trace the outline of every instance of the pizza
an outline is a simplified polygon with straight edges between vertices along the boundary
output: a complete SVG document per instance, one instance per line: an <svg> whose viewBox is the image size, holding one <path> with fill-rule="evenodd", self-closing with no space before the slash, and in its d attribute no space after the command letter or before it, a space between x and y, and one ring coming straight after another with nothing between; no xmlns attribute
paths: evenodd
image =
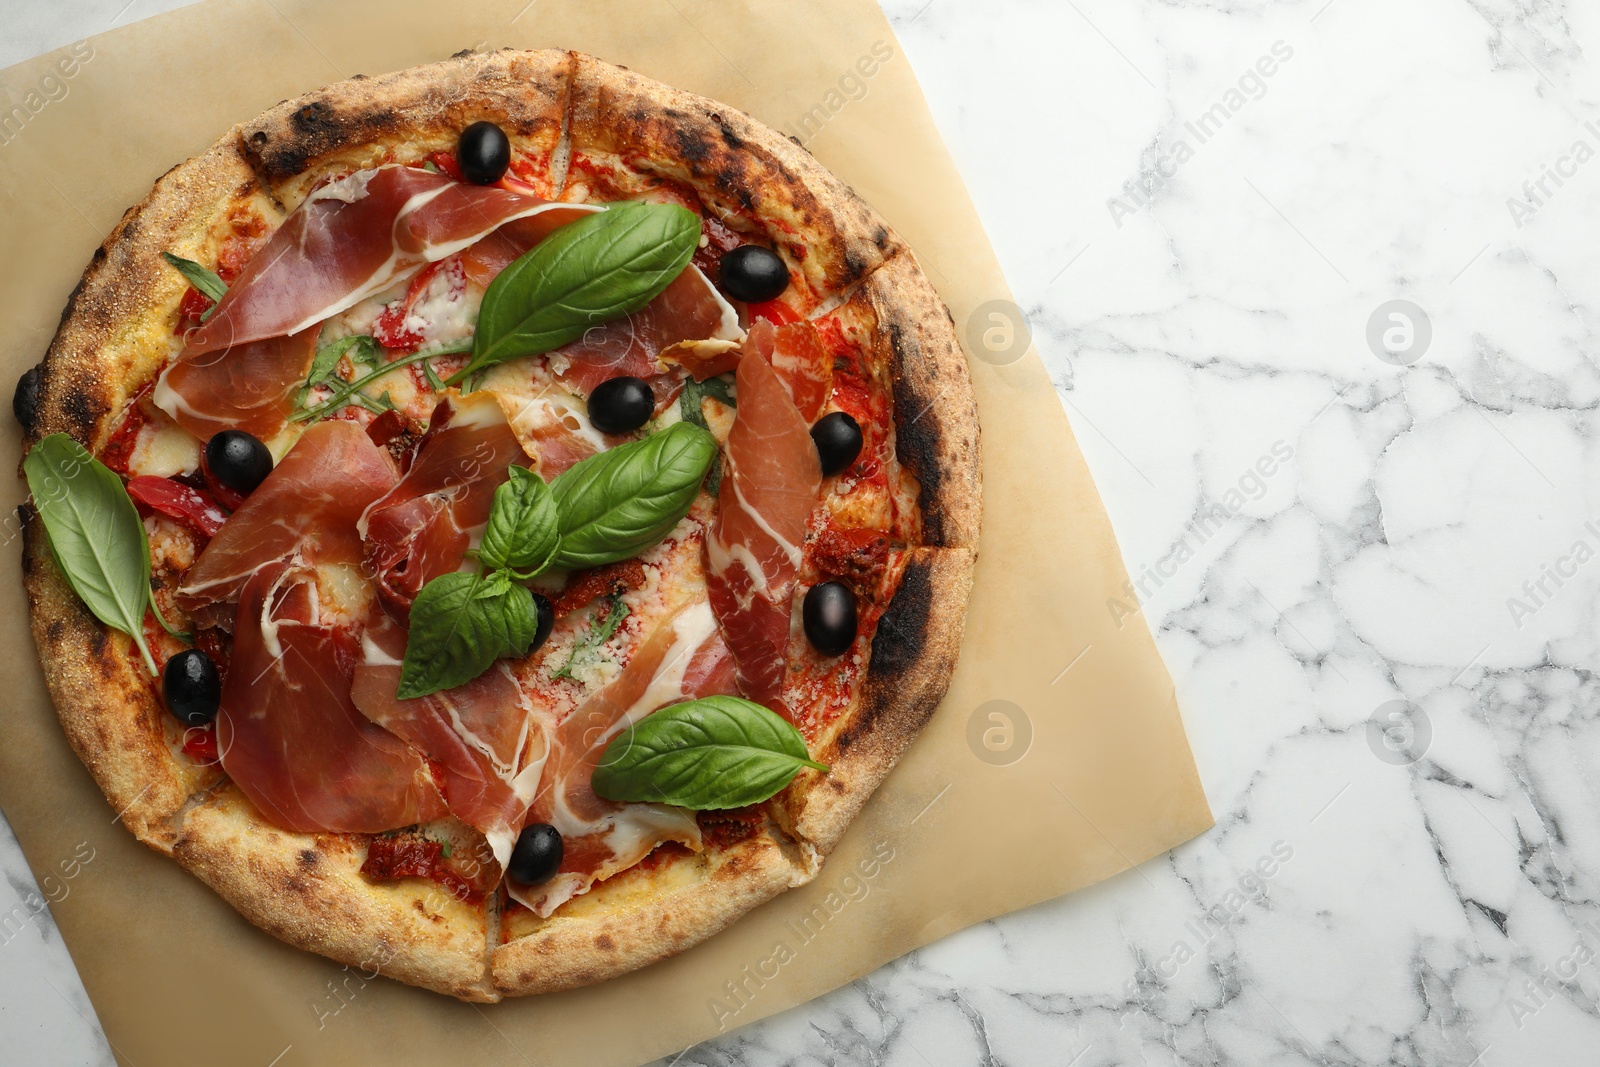
<svg viewBox="0 0 1600 1067"><path fill-rule="evenodd" d="M335 84L278 105L164 175L94 253L42 362L20 380L14 405L26 437L23 571L42 669L67 739L132 834L209 885L249 921L289 944L465 1000L488 1001L597 983L685 950L781 892L808 882L944 695L960 643L980 524L978 429L968 371L948 313L898 234L803 149L736 110L576 52L501 50Z"/></svg>

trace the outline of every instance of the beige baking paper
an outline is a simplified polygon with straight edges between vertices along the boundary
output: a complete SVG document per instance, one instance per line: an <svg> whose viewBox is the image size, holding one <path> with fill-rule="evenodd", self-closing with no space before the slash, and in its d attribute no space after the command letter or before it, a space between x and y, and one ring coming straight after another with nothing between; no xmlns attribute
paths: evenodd
<svg viewBox="0 0 1600 1067"><path fill-rule="evenodd" d="M18 580L5 582L0 657L9 688L0 758L0 803L54 904L54 914L121 1063L155 1065L555 1063L637 1065L818 996L947 933L1099 881L1189 839L1211 825L1167 674L1140 615L1115 619L1109 599L1133 607L1109 522L1041 362L1006 332L1006 283L897 40L873 0L733 4L706 0L315 3L310 0L220 0L138 23L0 73L10 103L28 112L0 127L0 377L8 384L43 355L67 296L100 240L163 171L279 100L343 77L401 69L469 48L558 46L582 50L736 106L798 138L874 205L911 243L969 341L983 433L985 507L981 554L959 668L941 709L811 886L783 896L685 955L592 989L485 1006L466 1005L296 951L251 927L195 878L133 841L66 744L44 691ZM0 465L15 469L18 428L8 423ZM13 576L18 552L14 519L4 525ZM19 481L4 502L23 499Z"/></svg>

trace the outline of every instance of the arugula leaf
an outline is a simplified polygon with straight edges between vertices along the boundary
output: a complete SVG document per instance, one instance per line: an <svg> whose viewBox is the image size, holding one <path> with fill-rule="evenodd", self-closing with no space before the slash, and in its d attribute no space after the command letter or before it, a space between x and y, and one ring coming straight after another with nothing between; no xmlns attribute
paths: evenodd
<svg viewBox="0 0 1600 1067"><path fill-rule="evenodd" d="M662 803L698 810L740 807L766 800L782 789L805 767L825 771L828 767L809 758L805 742L795 727L763 706L738 697L714 696L668 706L631 725L607 745L590 780L595 793L610 800Z"/></svg>
<svg viewBox="0 0 1600 1067"><path fill-rule="evenodd" d="M559 541L559 525L555 502L548 486L539 475L527 468L514 466L509 469L509 480L496 489L489 518L479 550L479 558L486 567L493 569L509 568L517 572L520 579L532 578L547 568L556 551Z"/></svg>
<svg viewBox="0 0 1600 1067"><path fill-rule="evenodd" d="M69 436L57 432L37 442L22 463L35 507L42 519L54 559L69 585L92 614L103 623L132 637L152 675L158 672L143 634L144 611L151 603L151 559L144 525L120 478Z"/></svg>
<svg viewBox="0 0 1600 1067"><path fill-rule="evenodd" d="M551 486L559 516L560 543L550 566L568 569L593 566L631 558L660 541L688 512L719 449L709 433L689 423L680 422L641 441L625 444L582 460L557 477Z"/></svg>
<svg viewBox="0 0 1600 1067"><path fill-rule="evenodd" d="M209 316L227 291L227 286L218 275L197 262L163 251L161 255L167 263L179 271L190 283L194 288L213 301L213 308L207 310L202 317L202 321Z"/></svg>
<svg viewBox="0 0 1600 1067"><path fill-rule="evenodd" d="M382 366L378 343L373 337L364 335L349 335L337 339L318 349L305 382L307 391L324 383L333 375L341 357L348 353L353 365Z"/></svg>
<svg viewBox="0 0 1600 1067"><path fill-rule="evenodd" d="M424 586L412 606L409 631L397 696L400 700L419 697L466 683L482 674L497 658L525 655L537 635L537 611L531 593L526 587L512 583L503 571L491 576L456 572L435 578Z"/></svg>
<svg viewBox="0 0 1600 1067"><path fill-rule="evenodd" d="M689 263L701 237L701 222L693 212L675 205L626 202L562 226L497 275L484 295L476 328L472 360L448 381L453 385L482 370L514 358L547 352L580 338L589 328L638 310L661 292Z"/></svg>
<svg viewBox="0 0 1600 1067"><path fill-rule="evenodd" d="M469 351L472 342L468 340L410 354L385 363L381 361L375 369L351 382L336 381L332 394L328 399L310 408L300 408L291 415L291 421L299 422L311 420L338 410L352 403L364 404L368 398L359 399L361 389L395 370L413 364L426 361L442 355L463 353Z"/></svg>
<svg viewBox="0 0 1600 1067"><path fill-rule="evenodd" d="M598 649L611 638L629 613L629 608L619 594L613 594L606 602L605 614L596 613L591 619L589 628L576 642L563 665L550 676L554 679L570 679L574 677L574 672L598 658Z"/></svg>

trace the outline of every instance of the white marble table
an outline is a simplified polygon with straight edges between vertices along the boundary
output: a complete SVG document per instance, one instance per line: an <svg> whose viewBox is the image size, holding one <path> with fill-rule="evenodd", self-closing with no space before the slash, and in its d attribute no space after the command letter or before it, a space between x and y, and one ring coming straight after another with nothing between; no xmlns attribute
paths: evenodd
<svg viewBox="0 0 1600 1067"><path fill-rule="evenodd" d="M1028 317L1099 484L1178 690L1218 827L1201 839L1092 890L956 934L811 1004L690 1050L678 1064L1394 1064L1580 1065L1600 1060L1600 736L1596 594L1600 579L1600 463L1593 454L1600 397L1600 264L1592 250L1600 225L1600 63L1600 7L1487 0L1391 5L1372 0L1305 0L1260 8L1195 2L884 0ZM39 1064L112 1062L46 912L0 951L0 1059ZM6 0L0 66L177 2ZM0 840L1 912L35 890L10 836Z"/></svg>

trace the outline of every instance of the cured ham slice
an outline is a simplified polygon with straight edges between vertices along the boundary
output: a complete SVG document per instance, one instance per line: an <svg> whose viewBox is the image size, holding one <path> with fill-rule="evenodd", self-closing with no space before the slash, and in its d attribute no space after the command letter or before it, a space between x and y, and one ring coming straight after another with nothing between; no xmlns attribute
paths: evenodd
<svg viewBox="0 0 1600 1067"><path fill-rule="evenodd" d="M459 183L442 174L411 167L387 165L354 173L316 188L261 248L230 287L207 322L187 335L184 359L248 342L303 331L383 290L426 263L438 261L467 248L509 221L552 210L571 216L571 208L496 187Z"/></svg>
<svg viewBox="0 0 1600 1067"><path fill-rule="evenodd" d="M755 350L767 360L783 382L802 418L809 423L817 419L827 405L833 386L832 361L815 326L811 322L803 320L774 327L768 320L761 319L753 323L743 347L745 351Z"/></svg>
<svg viewBox="0 0 1600 1067"><path fill-rule="evenodd" d="M507 222L460 253L460 257L466 277L481 288L486 288L500 272L558 228L600 209L596 206L574 205L555 205L537 214Z"/></svg>
<svg viewBox="0 0 1600 1067"><path fill-rule="evenodd" d="M816 503L821 481L820 462L807 424L780 378L755 345L745 350L737 369L738 406L726 447L726 470L721 487L717 515L705 539L706 578L710 603L732 656L741 691L746 697L784 714L780 700L795 588L808 516Z"/></svg>
<svg viewBox="0 0 1600 1067"><path fill-rule="evenodd" d="M356 523L366 508L396 485L398 476L392 459L353 422L333 420L313 425L207 545L178 588L178 603L202 625L219 625L229 621L225 605L235 600L253 573L270 563L293 560L303 563L360 564L363 550Z"/></svg>
<svg viewBox="0 0 1600 1067"><path fill-rule="evenodd" d="M396 697L407 637L405 630L381 612L376 612L362 638L362 656L354 671L351 699L367 719L402 739L438 765L445 802L453 814L484 833L503 869L535 790L545 761L544 730L504 660L467 684L420 698L403 700Z"/></svg>
<svg viewBox="0 0 1600 1067"><path fill-rule="evenodd" d="M225 428L238 428L267 439L282 430L312 360L318 324L422 268L468 248L508 222L550 214L549 222L529 229L541 236L582 211L497 187L474 186L418 168L390 165L354 173L315 189L251 259L204 323L188 333L178 361L162 374L154 399L159 407L202 440Z"/></svg>
<svg viewBox="0 0 1600 1067"><path fill-rule="evenodd" d="M496 399L487 392L461 396L450 395L438 404L409 469L395 486L369 506L357 526L365 541L365 555L382 603L398 622L405 623L416 595L430 579L456 570L488 520L495 489L506 480L509 465L529 462Z"/></svg>
<svg viewBox="0 0 1600 1067"><path fill-rule="evenodd" d="M608 378L625 375L651 379L662 374L656 359L662 351L679 342L710 339L735 341L741 336L736 313L697 268L690 265L655 298L635 313L591 328L583 337L551 353L552 360L569 360L569 364L558 376L559 380L586 395Z"/></svg>
<svg viewBox="0 0 1600 1067"><path fill-rule="evenodd" d="M296 334L264 338L217 351L192 356L186 352L160 375L153 394L154 403L192 434L204 440L225 429L238 429L268 440L282 430L293 411L296 395L307 375L315 353L317 329L307 329Z"/></svg>
<svg viewBox="0 0 1600 1067"><path fill-rule="evenodd" d="M718 657L705 647L719 643L715 621L707 604L696 601L664 620L636 651L617 678L589 698L554 729L537 793L526 822L552 824L563 837L563 860L554 878L534 888L507 882L511 895L543 917L602 879L635 865L660 843L671 840L699 849L701 837L693 813L674 807L643 803L618 804L595 795L590 778L607 744L625 728L665 705L716 692L717 671L693 670Z"/></svg>
<svg viewBox="0 0 1600 1067"><path fill-rule="evenodd" d="M365 719L351 702L350 683L354 638L349 630L322 624L314 575L300 567L278 562L262 567L243 584L233 650L216 726L221 762L231 778L269 821L285 829L302 832L380 832L442 817L447 811L422 757L393 735Z"/></svg>

